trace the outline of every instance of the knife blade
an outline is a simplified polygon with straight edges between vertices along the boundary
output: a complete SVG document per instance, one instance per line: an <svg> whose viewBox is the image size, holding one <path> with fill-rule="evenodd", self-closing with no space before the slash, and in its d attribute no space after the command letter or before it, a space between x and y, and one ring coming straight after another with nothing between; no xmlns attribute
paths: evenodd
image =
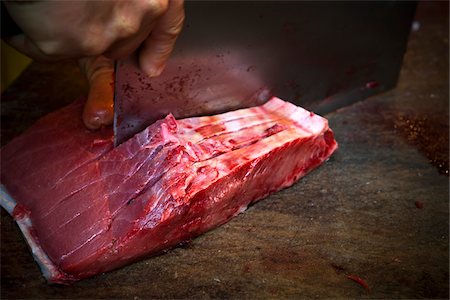
<svg viewBox="0 0 450 300"><path fill-rule="evenodd" d="M269 99L270 93L265 87L262 80L250 72L243 59L229 55L225 58L213 53L190 54L186 56L176 55L170 60L162 74L156 78L149 78L139 70L135 57L130 57L125 60L116 62L116 88L114 106L114 122L115 144L119 144L152 123L170 113L179 118L219 113L243 107L248 107L263 103Z"/></svg>
<svg viewBox="0 0 450 300"><path fill-rule="evenodd" d="M412 2L307 2L229 1L217 2L201 1L197 2L186 2L186 20L183 31L163 73L159 77L149 78L139 70L135 55L117 62L114 106L115 114L114 123L115 145L120 144L155 121L170 113L179 118L212 114L262 104L274 94L322 115L395 86L397 80L416 3Z"/></svg>

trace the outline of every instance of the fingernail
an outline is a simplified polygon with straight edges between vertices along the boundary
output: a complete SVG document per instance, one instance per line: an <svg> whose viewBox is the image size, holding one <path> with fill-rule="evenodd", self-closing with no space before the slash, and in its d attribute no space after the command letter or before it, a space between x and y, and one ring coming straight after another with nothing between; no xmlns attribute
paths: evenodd
<svg viewBox="0 0 450 300"><path fill-rule="evenodd" d="M157 67L153 66L149 68L146 72L149 77L155 77L159 76L162 72L164 68L164 66Z"/></svg>
<svg viewBox="0 0 450 300"><path fill-rule="evenodd" d="M160 75L162 71L162 68L153 68L153 67L148 70L147 71L147 75L150 77L155 77Z"/></svg>

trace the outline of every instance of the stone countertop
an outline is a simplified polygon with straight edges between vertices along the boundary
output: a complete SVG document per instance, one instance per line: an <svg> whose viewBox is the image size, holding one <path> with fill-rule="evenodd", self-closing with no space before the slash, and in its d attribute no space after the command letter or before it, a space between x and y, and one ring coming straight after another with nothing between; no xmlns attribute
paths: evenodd
<svg viewBox="0 0 450 300"><path fill-rule="evenodd" d="M326 116L341 148L329 161L293 186L275 194L254 205L228 223L197 238L187 245L172 250L165 254L68 286L47 285L31 255L18 228L5 211L1 211L1 298L295 298L448 298L449 294L449 201L448 152L449 139L448 3L420 3L416 19L415 30L411 34L398 85L394 90L375 96ZM27 128L39 117L70 102L87 87L74 64L43 65L35 63L2 95L2 144ZM350 279L349 275L357 276L366 282L370 290Z"/></svg>

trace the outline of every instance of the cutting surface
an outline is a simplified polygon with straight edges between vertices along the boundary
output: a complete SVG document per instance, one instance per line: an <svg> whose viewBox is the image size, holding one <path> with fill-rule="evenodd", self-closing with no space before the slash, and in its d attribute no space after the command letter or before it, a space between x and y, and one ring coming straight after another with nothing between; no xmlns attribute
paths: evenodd
<svg viewBox="0 0 450 300"><path fill-rule="evenodd" d="M412 31L399 83L396 89L327 115L340 146L338 152L325 164L292 187L275 194L256 204L225 225L163 255L142 261L113 272L82 281L71 286L50 286L45 283L16 225L3 209L1 215L1 298L279 298L283 297L298 298L348 297L355 298L448 298L448 261L449 202L448 151L448 3L421 3L418 9L416 31ZM81 75L74 64L45 65L33 64L2 96L2 145L27 128L39 117L70 102L87 89ZM370 292L346 276L355 275L365 280Z"/></svg>

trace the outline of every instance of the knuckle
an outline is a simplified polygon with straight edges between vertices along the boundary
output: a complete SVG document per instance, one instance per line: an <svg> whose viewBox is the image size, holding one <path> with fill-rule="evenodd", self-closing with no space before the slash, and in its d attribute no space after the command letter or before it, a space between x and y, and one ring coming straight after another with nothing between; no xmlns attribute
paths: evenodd
<svg viewBox="0 0 450 300"><path fill-rule="evenodd" d="M119 37L125 38L130 36L133 35L139 31L140 27L138 23L128 18L123 18L118 26L117 26L116 30L118 34Z"/></svg>
<svg viewBox="0 0 450 300"><path fill-rule="evenodd" d="M164 38L173 39L177 38L178 36L181 32L183 28L184 18L184 14L181 14L175 18L165 25L161 33L161 34Z"/></svg>
<svg viewBox="0 0 450 300"><path fill-rule="evenodd" d="M156 17L158 17L162 15L168 10L169 4L169 0L149 0L147 3L147 11Z"/></svg>
<svg viewBox="0 0 450 300"><path fill-rule="evenodd" d="M171 39L173 39L177 38L181 31L182 26L170 26L164 33L165 36Z"/></svg>
<svg viewBox="0 0 450 300"><path fill-rule="evenodd" d="M172 23L166 30L166 34L171 37L175 38L181 33L183 26L184 20L184 16L181 16L181 17Z"/></svg>

